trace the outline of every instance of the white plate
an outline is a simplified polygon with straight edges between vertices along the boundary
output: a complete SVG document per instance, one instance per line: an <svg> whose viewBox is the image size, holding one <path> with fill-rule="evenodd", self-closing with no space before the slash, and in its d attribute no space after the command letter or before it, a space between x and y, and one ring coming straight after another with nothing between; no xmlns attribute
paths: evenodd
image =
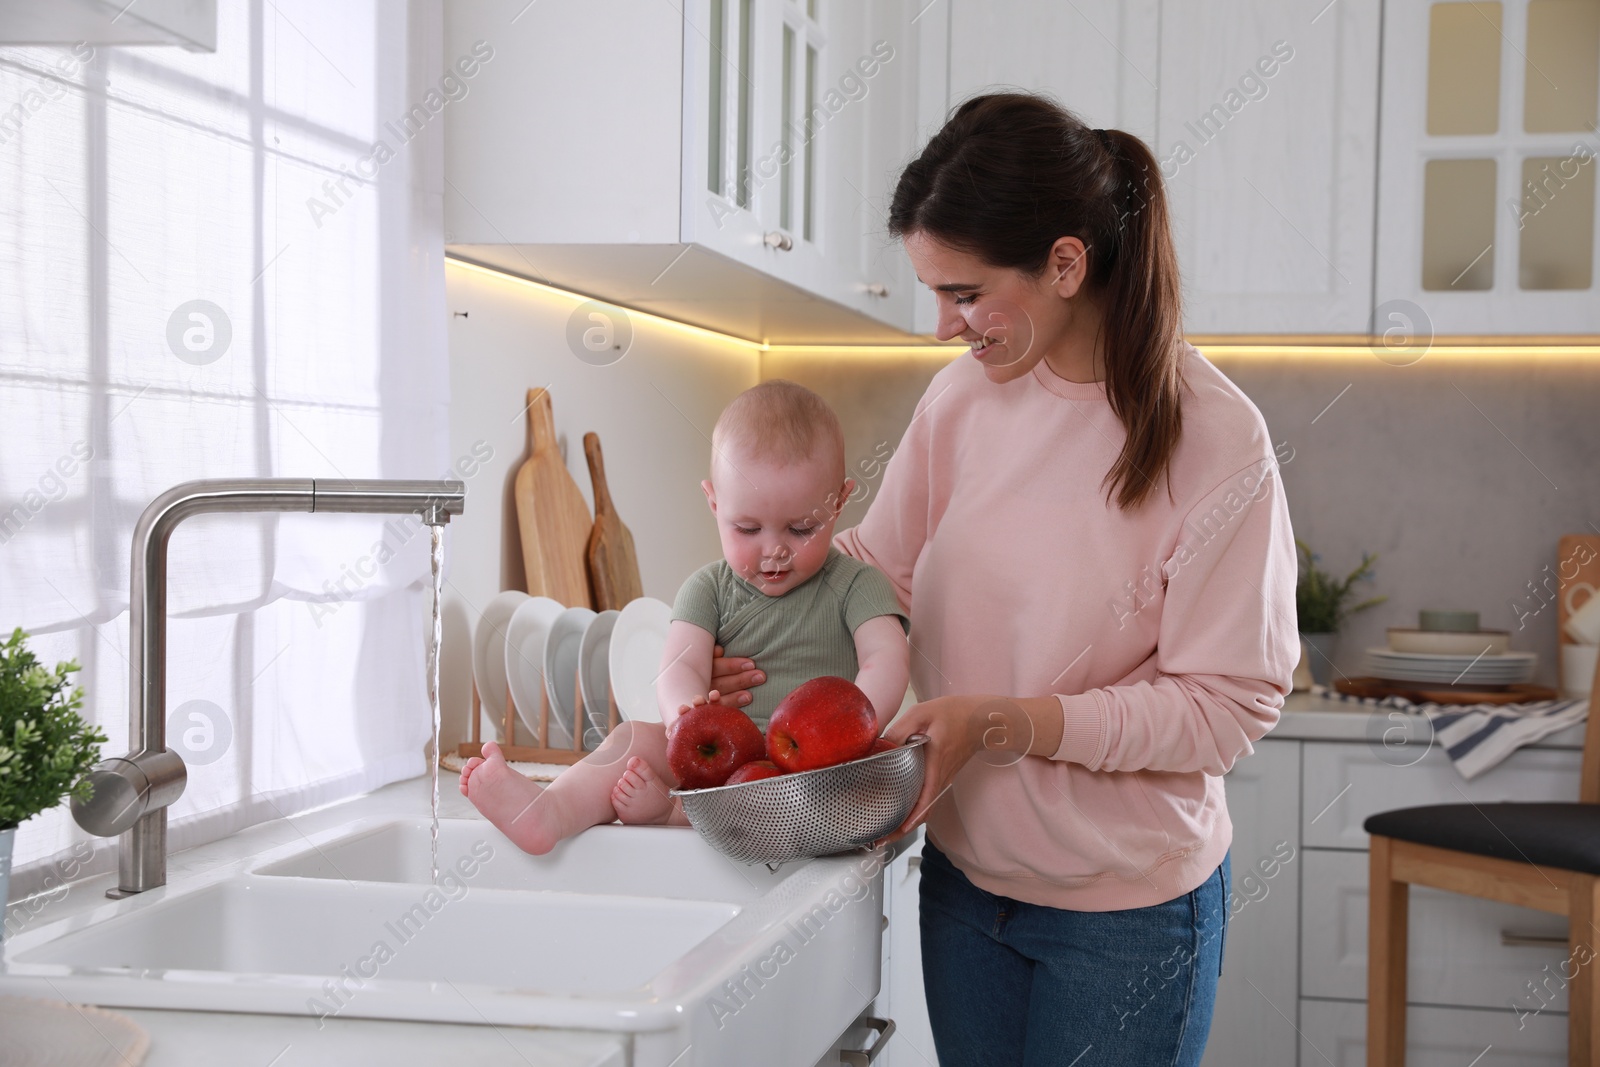
<svg viewBox="0 0 1600 1067"><path fill-rule="evenodd" d="M1538 654L1531 652L1509 652L1497 655L1459 654L1412 652L1402 652L1380 647L1367 649L1368 654L1376 658L1391 659L1398 662L1430 663L1442 666L1455 665L1459 668L1473 662L1494 664L1531 663L1536 662Z"/></svg>
<svg viewBox="0 0 1600 1067"><path fill-rule="evenodd" d="M611 684L621 715L629 720L660 722L660 714L656 691L656 681L661 669L661 660L671 620L672 606L656 598L642 597L629 602L621 611L614 625L610 643L609 667Z"/></svg>
<svg viewBox="0 0 1600 1067"><path fill-rule="evenodd" d="M519 719L529 732L528 743L537 746L541 701L544 690L544 670L545 648L551 625L557 616L566 610L565 606L550 597L528 597L518 608L509 624L502 666L510 681L510 690ZM553 746L555 733L555 717L552 711L551 733Z"/></svg>
<svg viewBox="0 0 1600 1067"><path fill-rule="evenodd" d="M1469 685L1499 685L1522 683L1532 677L1537 661L1536 653L1513 653L1478 656L1395 652L1387 649L1368 649L1369 667L1375 675L1389 680Z"/></svg>
<svg viewBox="0 0 1600 1067"><path fill-rule="evenodd" d="M544 653L544 687L550 701L549 748L582 748L574 743L574 723L579 703L576 675L583 632L597 614L587 607L573 607L564 610L551 625Z"/></svg>
<svg viewBox="0 0 1600 1067"><path fill-rule="evenodd" d="M473 678L479 694L483 716L494 729L482 735L487 739L510 740L499 737L499 725L502 721L508 692L505 665L505 646L509 623L517 608L530 598L525 592L510 589L492 598L482 612L473 633Z"/></svg>
<svg viewBox="0 0 1600 1067"><path fill-rule="evenodd" d="M608 731L610 716L608 697L610 689L609 660L609 646L615 623L620 614L619 610L609 609L597 614L584 631L579 652L580 672L579 676L580 698L584 705L587 724L583 746L587 751L597 747Z"/></svg>

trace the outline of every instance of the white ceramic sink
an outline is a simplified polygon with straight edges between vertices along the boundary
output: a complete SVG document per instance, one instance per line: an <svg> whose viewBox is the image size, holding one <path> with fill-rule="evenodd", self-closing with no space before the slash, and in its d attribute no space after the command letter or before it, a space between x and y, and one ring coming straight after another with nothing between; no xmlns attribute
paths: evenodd
<svg viewBox="0 0 1600 1067"><path fill-rule="evenodd" d="M733 864L685 829L611 826L588 831L544 857L527 856L480 818L441 821L438 883L431 886L428 821L373 816L345 822L256 856L235 859L134 898L100 904L7 941L0 991L116 1006L300 1014L618 1031L630 1035L634 1065L814 1064L871 1000L879 984L881 885L877 857L840 857L770 870Z"/></svg>

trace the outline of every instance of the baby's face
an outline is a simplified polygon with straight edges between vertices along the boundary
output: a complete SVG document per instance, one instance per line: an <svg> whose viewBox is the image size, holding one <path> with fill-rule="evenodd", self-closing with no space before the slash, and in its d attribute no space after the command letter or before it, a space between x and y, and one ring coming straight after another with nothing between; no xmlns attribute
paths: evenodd
<svg viewBox="0 0 1600 1067"><path fill-rule="evenodd" d="M739 576L771 596L780 596L817 573L826 560L838 514L854 486L851 480L834 484L825 460L789 465L757 462L736 456L719 459L715 467L716 481L701 482L715 517L725 558Z"/></svg>

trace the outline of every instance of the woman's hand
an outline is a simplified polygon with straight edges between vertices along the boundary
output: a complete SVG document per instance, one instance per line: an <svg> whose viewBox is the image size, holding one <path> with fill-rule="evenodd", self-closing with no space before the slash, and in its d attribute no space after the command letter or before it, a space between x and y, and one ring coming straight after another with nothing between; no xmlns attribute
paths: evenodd
<svg viewBox="0 0 1600 1067"><path fill-rule="evenodd" d="M971 758L979 756L992 765L1009 766L1019 762L1037 742L1032 719L1018 701L993 695L952 695L915 703L893 721L884 736L898 745L914 734L927 735L924 785L912 812L890 838L906 834L926 819L934 804L949 790L956 776Z"/></svg>
<svg viewBox="0 0 1600 1067"><path fill-rule="evenodd" d="M731 707L742 707L750 703L752 697L747 687L762 684L766 679L765 674L755 668L753 661L743 657L725 657L723 645L715 645L710 680L712 689L720 694L720 702Z"/></svg>

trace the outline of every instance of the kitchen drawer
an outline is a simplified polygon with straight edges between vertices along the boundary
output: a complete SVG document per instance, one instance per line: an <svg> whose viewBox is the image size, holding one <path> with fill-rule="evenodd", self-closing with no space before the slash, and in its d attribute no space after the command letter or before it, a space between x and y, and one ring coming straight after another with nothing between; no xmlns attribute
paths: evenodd
<svg viewBox="0 0 1600 1067"><path fill-rule="evenodd" d="M1566 1067L1566 1016L1548 1014L1526 1018L1520 1030L1517 1017L1507 1011L1412 1006L1407 1013L1407 1067ZM1304 999L1300 1003L1301 1041L1299 1059L1300 1067L1365 1067L1365 1002Z"/></svg>
<svg viewBox="0 0 1600 1067"><path fill-rule="evenodd" d="M1438 745L1426 748L1418 759L1405 748L1386 748L1378 741L1368 744L1307 742L1304 746L1302 817L1302 846L1310 848L1367 849L1368 836L1361 826L1368 816L1393 809L1432 804L1504 801L1574 801L1578 800L1580 751L1525 748L1472 781L1464 780Z"/></svg>
<svg viewBox="0 0 1600 1067"><path fill-rule="evenodd" d="M1566 1011L1567 998L1560 972L1568 955L1565 945L1503 945L1501 932L1565 938L1567 926L1563 917L1513 906L1415 886L1410 892L1408 1002L1493 1009L1509 1014L1512 1003L1527 1011ZM1302 850L1301 995L1364 1000L1366 994L1368 882L1368 856L1363 852ZM1529 982L1548 982L1539 997L1528 987Z"/></svg>

